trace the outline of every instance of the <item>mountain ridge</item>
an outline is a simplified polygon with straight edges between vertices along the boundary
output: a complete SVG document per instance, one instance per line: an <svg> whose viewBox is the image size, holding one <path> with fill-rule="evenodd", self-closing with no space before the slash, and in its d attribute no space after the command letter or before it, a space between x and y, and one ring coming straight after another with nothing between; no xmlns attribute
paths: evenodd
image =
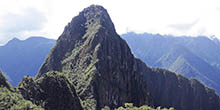
<svg viewBox="0 0 220 110"><path fill-rule="evenodd" d="M4 72L8 78L10 83L14 86L16 86L21 80L25 75L34 76L37 72L49 51L55 43L55 40L45 38L41 37L32 37L34 38L29 38L25 40L20 40L16 38L15 38L7 43L6 45L2 46L0 46L0 67Z"/></svg>
<svg viewBox="0 0 220 110"><path fill-rule="evenodd" d="M143 60L144 62L153 67L160 67L165 68L170 70L184 75L189 78L195 78L201 81L208 86L214 88L219 94L219 88L220 88L218 84L220 79L218 74L220 73L219 68L219 61L217 60L220 56L218 53L220 48L213 41L206 37L200 37L196 38L192 37L180 37L166 36L154 34L147 34L149 33L141 34L130 33L122 35L122 36L127 42L131 48L132 52L139 58ZM215 59L216 57L216 60L212 60Z"/></svg>
<svg viewBox="0 0 220 110"><path fill-rule="evenodd" d="M51 51L41 68L36 78L40 78L44 74L49 71L57 71L62 72L68 76L68 77L74 85L75 89L81 100L82 106L87 109L100 109L107 105L111 108L115 108L124 105L122 103L131 102L138 106L145 104L155 106L159 106L168 107L173 106L178 110L199 109L204 110L211 109L215 110L219 109L219 96L212 90L207 88L196 80L189 80L172 72L162 69L154 69L148 67L140 60L135 58L132 54L127 44L116 32L113 24L106 10L100 6L93 5L80 12L78 16L74 17L70 23L66 26L64 31L58 40L56 45ZM206 106L202 105L206 102Z"/></svg>
<svg viewBox="0 0 220 110"><path fill-rule="evenodd" d="M91 5L80 12L78 16L74 17L70 23L65 27L64 31L60 36L55 45L51 50L45 61L41 67L37 75L33 78L29 76L24 77L17 87L11 91L5 88L0 87L0 91L6 91L4 92L0 92L0 99L5 99L9 99L10 103L5 100L1 101L4 105L0 104L0 108L7 109L19 108L22 109L31 109L64 110L73 109L80 110L84 109L95 110L100 110L103 108L114 109L124 105L127 107L133 105L128 103L132 103L136 106L148 105L154 107L163 107L180 110L220 110L220 99L213 89L208 88L195 79L188 79L165 69L155 68L148 67L142 60L135 58L125 40L120 37L115 30L114 25L107 11L104 7L97 5ZM158 57L156 53L154 56Z"/></svg>

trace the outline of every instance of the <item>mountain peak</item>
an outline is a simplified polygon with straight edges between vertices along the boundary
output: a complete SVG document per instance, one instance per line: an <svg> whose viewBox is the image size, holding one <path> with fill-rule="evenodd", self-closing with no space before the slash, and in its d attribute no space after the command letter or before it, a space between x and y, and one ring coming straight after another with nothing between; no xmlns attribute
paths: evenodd
<svg viewBox="0 0 220 110"><path fill-rule="evenodd" d="M9 41L8 42L6 45L13 43L17 43L17 42L21 41L21 40L15 37L16 38L14 38Z"/></svg>
<svg viewBox="0 0 220 110"><path fill-rule="evenodd" d="M70 31L72 33L76 32L80 33L84 34L83 33L95 31L95 32L102 28L107 28L108 30L115 31L114 24L113 24L111 19L106 9L101 6L97 5L91 5L90 7L86 8L81 12L80 12L78 16L74 17L70 23L65 27L64 33L68 31Z"/></svg>
<svg viewBox="0 0 220 110"><path fill-rule="evenodd" d="M111 23L111 25L113 24L107 11L104 7L97 5L93 5L89 6L90 7L84 9L83 11L79 13L79 16L84 16L88 22L86 23L91 24L96 23L98 22L102 24L103 23L107 23L105 22L110 23Z"/></svg>
<svg viewBox="0 0 220 110"><path fill-rule="evenodd" d="M76 88L76 92L78 93L80 98L89 105L85 105L86 107L90 107L92 104L92 108L86 108L89 109L101 108L105 106L103 105L108 105L112 108L118 107L118 105L122 105L123 103L132 101L136 104L141 104L145 103L150 104L150 99L147 99L148 95L138 92L138 89L131 88L131 81L136 82L136 79L131 79L130 77L136 73L134 69L137 65L129 48L125 41L116 33L114 26L107 12L104 8L100 6L93 5L81 11L78 16L74 17L70 23L65 27L64 31L57 41L56 45L51 51L49 55L44 63L41 68L37 76L38 79L47 72L52 71L56 71L61 72L67 74ZM143 103L138 103L134 97L137 92L141 95L136 97L143 101ZM103 99L105 98L97 99L103 95L107 95L112 98ZM119 87L113 86L111 84L120 85ZM127 94L124 96L120 96L120 94ZM127 93L127 91L132 91L134 92ZM107 93L103 91L109 91L108 95ZM126 90L119 91L124 88ZM124 77L125 79L119 80ZM139 97L142 96L147 96L145 97ZM100 91L100 94L97 92ZM128 76L129 78L125 78ZM106 81L104 80L109 79ZM99 84L104 83L101 85ZM104 88L102 87L107 86Z"/></svg>
<svg viewBox="0 0 220 110"><path fill-rule="evenodd" d="M36 79L40 79L45 74L50 71L57 71L65 74L74 86L77 94L83 103L82 105L84 109L99 110L106 105L113 109L122 105L127 102L130 102L137 106L140 106L144 104L149 105L168 107L173 106L179 110L196 110L200 108L205 108L203 110L211 109L216 110L219 108L219 98L213 93L208 94L204 87L200 89L204 92L202 93L195 87L190 86L190 80L182 78L171 72L165 70L148 68L141 60L134 58L127 44L116 32L113 24L107 12L102 6L93 5L80 12L78 16L74 17L70 23L65 27L64 31L57 41L55 46L51 51L46 60L40 69ZM211 96L211 100L209 103L206 99ZM208 104L204 107L199 107L204 103ZM196 98L192 100L190 96L196 96ZM218 106L212 109L213 105L217 105ZM195 106L199 101L199 106ZM176 96L181 96L177 98Z"/></svg>
<svg viewBox="0 0 220 110"><path fill-rule="evenodd" d="M71 54L74 54L74 56L75 57L79 57L75 55L75 54L79 54L79 52L83 51L83 54L87 57L86 55L89 54L90 57L91 51L95 53L101 49L97 49L101 44L105 45L109 45L108 44L107 42L111 42L111 46L116 43L115 41L119 42L123 41L126 46L127 49L128 47L125 43L119 36L116 32L114 26L108 13L106 9L105 10L102 6L96 5L91 5L90 7L86 8L81 12L80 12L78 16L74 17L70 23L65 27L64 31L58 39L55 47L51 52L51 57L55 57L55 59L51 61L49 57L47 60L40 70L38 76L39 76L43 73L47 72L51 70L62 71L61 65L66 63L69 60L65 60L65 62L59 62L71 56L72 58ZM46 66L46 62L49 64L54 64L49 66L52 66L50 67ZM115 47L111 49L118 48L116 47ZM83 56L82 53L80 56ZM110 50L113 51L115 50Z"/></svg>
<svg viewBox="0 0 220 110"><path fill-rule="evenodd" d="M90 5L90 6L86 8L82 11L81 10L80 14L83 14L87 16L90 15L88 16L100 17L104 17L102 16L98 16L96 15L108 14L106 9L103 7L99 5Z"/></svg>

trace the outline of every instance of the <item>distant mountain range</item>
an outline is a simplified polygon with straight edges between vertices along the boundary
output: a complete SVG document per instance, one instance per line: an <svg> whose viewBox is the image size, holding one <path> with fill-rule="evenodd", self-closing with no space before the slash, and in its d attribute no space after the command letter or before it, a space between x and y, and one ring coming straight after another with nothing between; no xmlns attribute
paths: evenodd
<svg viewBox="0 0 220 110"><path fill-rule="evenodd" d="M141 34L132 33L123 34L122 37L126 40L132 51L135 56L143 60L146 64L150 66L155 67L165 68L174 72L182 74L187 77L194 78L199 80L208 86L214 88L220 94L220 41L216 38L211 39L207 37L203 36L195 37L186 37L188 36L176 37L167 35L151 34L147 33Z"/></svg>
<svg viewBox="0 0 220 110"><path fill-rule="evenodd" d="M214 90L207 87L195 79L190 79L165 69L148 67L145 63L133 55L128 45L117 33L113 23L107 11L104 7L97 5L92 5L86 8L69 22L51 50L35 77L25 76L16 87L11 87L6 78L3 72L0 71L0 109L3 110L114 110L131 110L135 109L148 110L156 110L153 108L158 107L157 110L168 110L166 108L180 110L220 110L220 97L216 94ZM179 45L174 48L165 50L157 51L153 56L161 55L158 59L148 60L158 65L166 66L172 64L174 69L176 65L189 64L185 67L191 68L195 67L198 72L203 71L207 72L209 70L213 72L218 71L217 67L214 71L215 66L206 67L210 64L195 55L189 56L193 53L183 46ZM41 41L40 45L34 40L24 47L18 45L12 46L8 46L9 50L16 47L16 49L10 51L6 54L8 59L3 63L8 63L13 71L19 65L22 71L29 67L32 71L32 64L37 68L36 64L42 64L34 60L41 55L38 53L49 53L45 49L53 45L55 41L49 41L45 42ZM160 42L154 41L159 49L165 49L165 45ZM23 73L16 73L7 75L12 78L24 75ZM212 73L206 73L200 78L206 78L207 74L211 74L209 79L212 80L216 74ZM18 44L12 42L22 42L15 39L5 45L14 44ZM13 63L20 57L27 57L19 62ZM31 46L37 47L42 46L35 51ZM30 57L29 52L33 52L34 57ZM25 59L31 60L27 63ZM33 74L28 74L32 76L35 73L33 70ZM18 55L16 56L8 56L10 55ZM28 51L23 51L27 48ZM42 59L45 58L42 54ZM172 59L167 58L172 56ZM195 75L200 74L195 72ZM173 66L173 61L175 62ZM191 64L193 62L197 63Z"/></svg>
<svg viewBox="0 0 220 110"><path fill-rule="evenodd" d="M6 45L2 46L0 46L0 67L4 73L5 73L8 78L10 83L14 86L16 86L22 79L25 75L34 76L35 76L38 71L38 70L48 54L51 48L55 45L56 41L52 39L49 39L41 37L31 37L25 40L20 40L16 38L13 39L9 41Z"/></svg>

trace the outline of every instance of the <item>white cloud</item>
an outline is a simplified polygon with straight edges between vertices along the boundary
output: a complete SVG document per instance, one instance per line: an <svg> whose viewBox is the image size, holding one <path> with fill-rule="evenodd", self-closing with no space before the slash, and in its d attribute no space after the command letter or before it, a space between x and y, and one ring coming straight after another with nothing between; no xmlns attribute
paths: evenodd
<svg viewBox="0 0 220 110"><path fill-rule="evenodd" d="M30 31L41 30L43 27L46 21L47 21L45 15L40 12L37 10L33 8L27 8L25 9L24 9L22 14L11 13L7 13L2 19L3 19L0 27L0 30L7 33L16 33L26 31Z"/></svg>
<svg viewBox="0 0 220 110"><path fill-rule="evenodd" d="M0 26L0 44L3 43L7 42L10 39L14 37L19 37L17 38L23 39L30 36L33 33L37 31L39 33L44 27L47 21L46 16L41 12L34 8L26 8L22 10L21 9L21 13L13 13L9 12L9 13L3 15L0 19L1 19Z"/></svg>
<svg viewBox="0 0 220 110"><path fill-rule="evenodd" d="M172 24L167 27L175 30L181 33L183 33L187 34L199 21L199 19L196 20L190 23L186 23L178 24Z"/></svg>
<svg viewBox="0 0 220 110"><path fill-rule="evenodd" d="M92 4L99 4L104 6L108 11L115 25L117 32L120 34L124 33L128 30L138 32L144 32L165 34L182 35L190 35L194 36L201 35L205 35L209 36L214 35L220 38L220 9L220 0L156 0L140 0L136 1L132 0L30 0L20 0L18 3L17 0L6 0L0 4L0 16L6 13L20 13L16 10L21 10L28 7L31 7L43 12L48 20L48 22L45 22L45 27L40 31L35 31L34 33L26 34L27 36L31 34L39 34L47 37L54 38L58 38L62 32L66 24L71 21L72 17L76 16L83 8L87 7ZM0 17L0 26L2 20Z"/></svg>

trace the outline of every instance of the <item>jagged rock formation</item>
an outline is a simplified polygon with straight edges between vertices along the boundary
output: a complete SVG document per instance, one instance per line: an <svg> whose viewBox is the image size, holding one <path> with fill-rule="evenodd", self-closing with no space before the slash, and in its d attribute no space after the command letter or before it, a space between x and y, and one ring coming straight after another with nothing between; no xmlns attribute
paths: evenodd
<svg viewBox="0 0 220 110"><path fill-rule="evenodd" d="M87 107L87 109L92 109L101 108L107 105L113 108L117 107L127 102L132 102L136 104L150 104L151 101L148 95L143 92L146 89L141 85L137 85L143 83L140 77L134 76L137 71L137 65L132 54L131 55L130 50L124 40L122 40L116 32L113 24L107 12L103 7L97 6L91 6L83 11L68 24L63 33L59 38L56 45L53 49L40 70L38 77L44 73L48 71L54 70L63 72L69 74L69 77L75 85L78 94L83 101L83 105Z"/></svg>
<svg viewBox="0 0 220 110"><path fill-rule="evenodd" d="M190 80L180 75L176 75L176 74L166 70L156 68L152 69L147 69L145 70L147 74L144 74L144 78L148 87L149 91L153 97L154 103L155 106L159 106L161 105L165 107L170 107L172 106L178 110L210 110L218 110L220 106L220 102L219 97L215 92L213 89L208 88L203 85L198 81L194 79Z"/></svg>
<svg viewBox="0 0 220 110"><path fill-rule="evenodd" d="M176 110L172 107L168 108L170 109L158 107L156 108L155 109L149 106L145 105L139 106L141 107L136 107L131 103L125 103L124 107L115 108L114 110ZM109 110L111 109L107 106L102 109L103 110Z"/></svg>
<svg viewBox="0 0 220 110"><path fill-rule="evenodd" d="M45 110L39 106L37 106L30 101L24 99L21 94L17 93L14 91L10 91L9 89L0 87L0 110Z"/></svg>
<svg viewBox="0 0 220 110"><path fill-rule="evenodd" d="M0 110L31 110L29 109L34 110L45 110L39 106L34 105L32 102L24 99L21 94L17 93L17 91L12 88L10 84L7 81L7 80L2 72L0 70Z"/></svg>
<svg viewBox="0 0 220 110"><path fill-rule="evenodd" d="M49 72L45 74L42 77L37 80L32 79L34 78L29 77L25 77L21 82L18 87L19 90L25 99L32 101L34 104L39 105L46 109L47 110L80 110L82 109L79 98L78 97L73 86L69 81L62 73L54 72Z"/></svg>
<svg viewBox="0 0 220 110"><path fill-rule="evenodd" d="M80 12L78 16L74 17L70 23L66 26L64 31L57 41L57 43L50 53L45 62L42 66L36 78L39 79L46 73L50 71L57 71L62 72L68 76L68 77L74 85L77 93L81 100L83 107L87 109L100 109L108 105L111 108L115 108L120 106L127 102L131 102L138 106L145 104L148 105L168 107L174 106L178 110L220 110L220 105L219 96L212 90L204 86L196 80L190 80L163 69L153 69L146 66L141 60L134 58L127 44L116 32L113 24L106 10L100 6L93 5Z"/></svg>
<svg viewBox="0 0 220 110"><path fill-rule="evenodd" d="M11 87L6 78L2 71L0 69L0 87L7 87L5 88L10 89Z"/></svg>

